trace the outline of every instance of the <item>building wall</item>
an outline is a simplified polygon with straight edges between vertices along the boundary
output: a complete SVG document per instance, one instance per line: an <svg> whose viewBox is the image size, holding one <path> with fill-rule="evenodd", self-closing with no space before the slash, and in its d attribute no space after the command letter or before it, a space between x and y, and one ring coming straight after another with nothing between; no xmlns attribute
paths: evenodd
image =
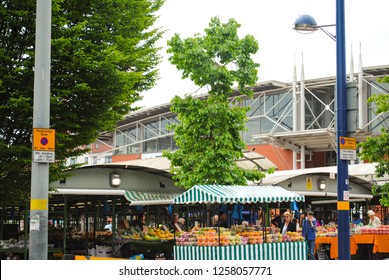
<svg viewBox="0 0 389 280"><path fill-rule="evenodd" d="M336 78L330 77L304 81L296 81L297 88L293 88L293 84L274 81L260 83L253 88L254 92L253 98L242 97L241 106L250 107L247 113L247 131L242 132L242 138L247 143L249 151L254 147L258 153L263 155L274 163L278 170L287 170L293 168L293 151L265 142L253 136L256 135L272 135L286 132L316 129L325 129L334 130L335 111L334 106L335 91L334 90ZM128 116L112 134L112 151L102 145L95 150L95 144L92 145L92 152L89 156L94 160L88 160L88 164L99 164L105 162L112 155L112 162L118 162L145 158L151 155L160 153L164 150L174 150L178 148L173 138L173 132L168 129L168 125L179 122L175 116L166 104L152 110L142 110ZM352 122L351 128L359 127L368 132L378 132L383 123L387 122L389 116L385 116L373 121L367 128L358 123L357 111L363 109L367 111L368 121L372 121L374 117L375 104L370 104L365 108L357 108L360 95L368 97L372 94L385 94L389 88L389 84L379 84L374 76L388 75L389 67L367 68L362 84L362 89L357 88L355 82L351 93L349 118ZM324 151L317 149L311 153L304 156L305 168L309 168L336 165L336 152L334 146L332 151ZM302 91L304 85L305 110L303 119L300 114L301 106L293 106L294 91L299 97ZM301 168L301 154L297 152L297 169ZM293 127L295 118L297 118L297 127ZM85 158L81 158L76 161L85 162ZM304 145L303 141L295 146ZM360 90L366 93L361 95ZM302 122L306 123L302 128ZM237 91L236 96L240 96Z"/></svg>
<svg viewBox="0 0 389 280"><path fill-rule="evenodd" d="M117 155L113 155L112 158L112 162L120 162L124 161L140 159L142 156L142 154L119 154Z"/></svg>
<svg viewBox="0 0 389 280"><path fill-rule="evenodd" d="M120 187L114 189L131 190L141 190L145 191L156 190L160 190L160 182L165 186L164 190L177 190L177 187L175 187L173 181L165 177L154 174L144 172L135 170L93 167L93 168L83 168L72 171L72 176L66 179L65 183L58 181L51 184L51 187L55 188L78 189L112 189L109 183L110 173L114 172L121 174L121 183Z"/></svg>

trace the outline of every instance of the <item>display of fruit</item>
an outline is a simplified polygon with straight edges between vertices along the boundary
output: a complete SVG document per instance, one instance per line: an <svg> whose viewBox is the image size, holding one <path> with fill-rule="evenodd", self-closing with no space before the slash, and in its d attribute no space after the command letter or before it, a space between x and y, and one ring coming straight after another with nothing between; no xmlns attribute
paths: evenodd
<svg viewBox="0 0 389 280"><path fill-rule="evenodd" d="M186 232L176 235L176 246L228 246L252 244L262 244L265 239L267 243L286 242L292 242L305 241L300 232L287 232L284 236L276 230L269 230L267 234L260 230L256 230L253 228L246 227L245 229L236 231L237 227L232 230L224 228L218 232L219 229L215 228L201 228L197 231Z"/></svg>
<svg viewBox="0 0 389 280"><path fill-rule="evenodd" d="M304 237L302 236L300 232L293 232L287 231L285 235L282 236L282 242L295 242L304 241Z"/></svg>
<svg viewBox="0 0 389 280"><path fill-rule="evenodd" d="M368 226L364 226L358 231L362 234L375 234L373 235L380 234L389 234L389 225L381 225L374 227Z"/></svg>
<svg viewBox="0 0 389 280"><path fill-rule="evenodd" d="M154 228L156 229L153 229L153 234L154 234L161 240L173 240L174 238L174 234L169 232L170 231L158 228ZM150 235L150 230L149 233Z"/></svg>
<svg viewBox="0 0 389 280"><path fill-rule="evenodd" d="M176 245L181 246L186 246L197 245L197 241L196 237L195 237L193 232L186 232L182 233L178 236L176 236Z"/></svg>
<svg viewBox="0 0 389 280"><path fill-rule="evenodd" d="M106 238L111 238L112 236L112 232L110 231L96 231L96 237L99 238L103 239ZM93 232L89 232L89 238L93 238Z"/></svg>
<svg viewBox="0 0 389 280"><path fill-rule="evenodd" d="M331 223L331 224L316 227L316 232L317 230L316 236L319 237L332 237L337 236L337 227L335 224Z"/></svg>

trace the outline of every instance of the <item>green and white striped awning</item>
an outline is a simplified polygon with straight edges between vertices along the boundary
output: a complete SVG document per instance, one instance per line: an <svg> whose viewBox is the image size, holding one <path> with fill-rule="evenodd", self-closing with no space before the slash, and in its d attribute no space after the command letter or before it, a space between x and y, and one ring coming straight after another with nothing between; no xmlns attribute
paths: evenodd
<svg viewBox="0 0 389 280"><path fill-rule="evenodd" d="M175 198L173 202L177 204L212 203L251 203L264 202L268 203L273 202L305 201L305 197L302 195L294 193L278 186L258 186L214 185L195 185L190 189Z"/></svg>
<svg viewBox="0 0 389 280"><path fill-rule="evenodd" d="M280 242L274 243L252 244L242 245L220 246L174 246L174 259L177 260L306 260L308 255L307 250L307 241L301 242Z"/></svg>
<svg viewBox="0 0 389 280"><path fill-rule="evenodd" d="M132 205L154 205L169 204L173 204L173 199L181 194L182 194L182 192L172 191L128 191L128 189L125 193L125 198L132 203L129 204Z"/></svg>

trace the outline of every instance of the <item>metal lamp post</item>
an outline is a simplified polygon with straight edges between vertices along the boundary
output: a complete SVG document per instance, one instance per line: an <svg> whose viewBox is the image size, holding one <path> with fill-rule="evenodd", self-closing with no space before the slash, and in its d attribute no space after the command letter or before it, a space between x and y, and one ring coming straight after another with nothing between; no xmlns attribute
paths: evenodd
<svg viewBox="0 0 389 280"><path fill-rule="evenodd" d="M350 205L348 200L349 188L348 161L340 158L340 153L341 139L347 135L347 106L346 83L345 43L345 23L344 0L336 0L336 37L322 28L331 25L322 26L318 26L315 21L311 16L307 15L300 16L294 23L294 29L298 31L308 32L312 32L319 29L323 31L334 40L336 41L336 107L337 105L336 114L337 160L337 205L338 227L338 258L341 260L350 260L350 221L349 217Z"/></svg>

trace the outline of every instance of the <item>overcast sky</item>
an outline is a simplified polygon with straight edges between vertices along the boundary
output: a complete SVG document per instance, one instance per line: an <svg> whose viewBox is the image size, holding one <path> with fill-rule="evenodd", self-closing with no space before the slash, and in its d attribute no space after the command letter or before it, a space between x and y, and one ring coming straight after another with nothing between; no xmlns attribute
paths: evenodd
<svg viewBox="0 0 389 280"><path fill-rule="evenodd" d="M152 90L142 93L144 99L136 105L151 107L167 103L176 95L183 96L199 89L189 79L181 80L181 72L168 62L166 52L167 40L177 33L184 39L192 36L196 33L204 34L204 30L212 17L218 16L223 24L233 17L241 26L239 33L240 38L249 33L259 41L259 50L253 59L260 64L258 82L273 80L284 82L293 82L293 63L296 61L298 80L300 76L303 55L305 78L309 79L336 75L336 47L335 42L322 32L317 31L309 35L302 35L292 29L294 21L301 15L308 14L314 17L318 25L336 24L336 0L166 0L165 4L158 13L160 16L156 25L167 31L158 46L164 48L160 51L164 59L159 66L160 72L160 79ZM346 44L346 69L349 74L351 53L354 58L354 71L358 70L360 49L362 54L362 63L364 67L370 66L389 65L389 23L388 16L389 0L345 0ZM330 27L326 29L335 35L335 27Z"/></svg>

